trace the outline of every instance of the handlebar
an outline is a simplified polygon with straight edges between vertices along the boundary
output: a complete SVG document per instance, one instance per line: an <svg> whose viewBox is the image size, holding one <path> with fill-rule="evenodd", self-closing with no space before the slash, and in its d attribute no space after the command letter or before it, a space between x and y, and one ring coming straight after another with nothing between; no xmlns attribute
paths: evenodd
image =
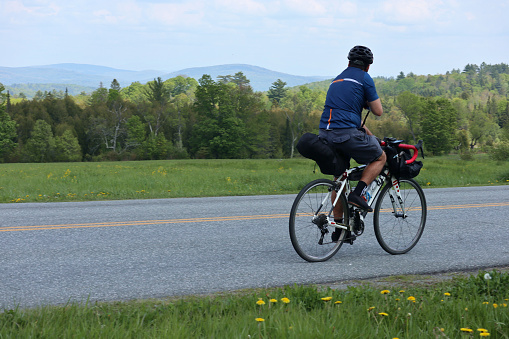
<svg viewBox="0 0 509 339"><path fill-rule="evenodd" d="M416 145L403 144L398 142L395 142L396 146L403 149L413 150L413 155L411 159L405 161L406 164L410 164L414 162L417 158L420 149L421 151L423 159L424 157L424 153L422 147L423 142L424 141L420 140L419 141ZM382 146L387 146L388 142L384 141L380 141Z"/></svg>

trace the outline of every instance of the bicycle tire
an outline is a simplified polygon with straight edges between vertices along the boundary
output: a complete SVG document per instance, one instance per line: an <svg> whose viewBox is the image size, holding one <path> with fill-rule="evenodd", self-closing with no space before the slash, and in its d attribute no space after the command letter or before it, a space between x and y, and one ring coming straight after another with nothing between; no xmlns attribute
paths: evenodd
<svg viewBox="0 0 509 339"><path fill-rule="evenodd" d="M415 180L411 179L401 179L399 182L400 190L405 208L405 217L399 210L395 215L389 192L392 187L390 182L385 185L380 194L375 206L374 213L374 229L376 238L381 247L387 252L394 255L407 253L417 244L423 233L426 221L427 213L427 208L426 201L423 190ZM400 205L397 201L395 205Z"/></svg>
<svg viewBox="0 0 509 339"><path fill-rule="evenodd" d="M326 261L336 254L341 247L345 239L346 231L342 229L337 242L332 242L331 235L335 228L330 226L324 225L326 232L322 235L322 231L318 225L312 221L320 207L320 213L326 216L332 207L332 200L326 199L325 204L321 206L324 200L330 191L334 189L335 185L333 181L326 179L317 179L307 184L298 194L294 202L290 213L289 226L289 231L292 244L295 250L299 255L303 259L310 262L317 262ZM348 208L344 208L344 215L345 225L349 222L349 215ZM347 206L345 197L341 194L340 199L343 206ZM319 244L320 237L324 243Z"/></svg>

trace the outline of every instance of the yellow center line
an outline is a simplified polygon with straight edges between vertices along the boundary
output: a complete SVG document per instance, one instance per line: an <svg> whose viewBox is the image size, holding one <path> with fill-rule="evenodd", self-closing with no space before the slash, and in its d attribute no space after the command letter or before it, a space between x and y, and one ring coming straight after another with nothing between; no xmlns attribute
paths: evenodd
<svg viewBox="0 0 509 339"><path fill-rule="evenodd" d="M272 214L270 215L231 216L220 217L198 218L171 219L165 220L152 220L130 221L112 222L90 223L67 224L47 225L21 226L4 226L0 227L0 232L26 231L35 230L43 230L88 228L127 226L135 226L182 223L194 223L211 222L232 221L253 220L270 219L285 219L289 218L289 214ZM500 207L509 206L509 202L499 202L497 203L469 204L459 205L428 206L428 211L433 210L462 209L475 208Z"/></svg>
<svg viewBox="0 0 509 339"><path fill-rule="evenodd" d="M209 222L230 221L255 220L263 219L284 218L288 218L288 214L277 214L273 215L263 215L241 216L214 217L208 218L171 219L167 220L151 220L135 221L115 222L93 223L71 224L47 225L21 226L14 226L0 227L0 232L20 231L39 230L64 229L69 228L83 228L104 227L127 226L133 226L150 225L163 224L186 223L194 223Z"/></svg>

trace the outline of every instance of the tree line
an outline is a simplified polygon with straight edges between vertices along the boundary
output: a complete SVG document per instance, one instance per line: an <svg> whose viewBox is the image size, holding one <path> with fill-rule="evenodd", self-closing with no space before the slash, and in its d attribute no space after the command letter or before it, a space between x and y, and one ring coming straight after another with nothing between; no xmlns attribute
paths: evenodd
<svg viewBox="0 0 509 339"><path fill-rule="evenodd" d="M255 92L242 72L213 79L208 74L197 80L180 76L163 81L160 77L145 84L135 82L123 89L114 78L108 88L101 85L90 94L71 95L56 91L40 93L31 100L21 97L11 97L0 84L0 162L35 162L212 158L285 158L295 156L295 144L304 132L317 132L319 118L322 112L329 81L290 88L281 80L275 81L267 92ZM437 155L446 154L454 150L467 154L474 149L496 148L509 150L509 69L507 65L483 65L479 66L468 64L463 71L454 70L443 75L420 75L400 73L396 78L375 78L375 82L384 107L384 115L379 118L369 117L368 122L371 130L378 136L393 136L411 142L423 139L427 151Z"/></svg>

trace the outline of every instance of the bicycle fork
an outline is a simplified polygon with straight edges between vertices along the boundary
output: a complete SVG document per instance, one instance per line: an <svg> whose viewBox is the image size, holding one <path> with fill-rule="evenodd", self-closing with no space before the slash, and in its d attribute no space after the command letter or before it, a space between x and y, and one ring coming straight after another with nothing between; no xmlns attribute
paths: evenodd
<svg viewBox="0 0 509 339"><path fill-rule="evenodd" d="M407 217L405 209L404 202L402 198L398 180L393 177L391 178L392 182L392 186L390 190L389 191L390 198L393 208L393 213L396 218L400 218L399 217L403 218L403 219ZM398 202L396 204L396 199ZM398 209L398 204L399 203L399 207ZM397 212L400 211L401 209L401 212Z"/></svg>

